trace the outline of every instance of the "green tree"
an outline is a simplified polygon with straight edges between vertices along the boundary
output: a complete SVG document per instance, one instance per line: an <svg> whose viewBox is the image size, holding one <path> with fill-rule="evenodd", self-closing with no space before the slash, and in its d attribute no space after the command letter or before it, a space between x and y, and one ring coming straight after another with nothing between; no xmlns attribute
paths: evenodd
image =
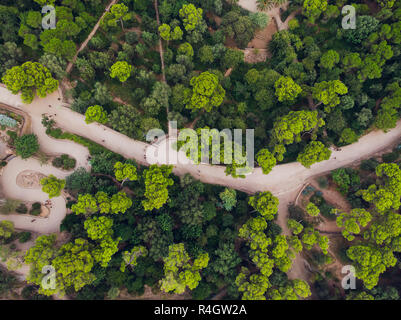
<svg viewBox="0 0 401 320"><path fill-rule="evenodd" d="M35 245L28 249L25 255L25 263L29 265L30 269L26 279L28 283L32 283L40 286L39 293L45 293L46 289L41 286L43 277L46 275L42 273L42 268L48 265L52 265L52 261L57 254L56 239L56 234L52 234L48 235L43 235L38 237L35 241ZM47 294L53 294L54 292L50 290Z"/></svg>
<svg viewBox="0 0 401 320"><path fill-rule="evenodd" d="M350 128L345 128L342 132L340 137L339 142L345 144L350 144L355 142L358 141L358 135Z"/></svg>
<svg viewBox="0 0 401 320"><path fill-rule="evenodd" d="M17 94L21 92L21 97L24 103L31 103L36 93L39 97L43 98L47 95L57 90L59 84L58 80L54 79L48 69L39 63L35 62L30 62L28 61L20 66L16 66L6 71L2 78L2 81L13 94Z"/></svg>
<svg viewBox="0 0 401 320"><path fill-rule="evenodd" d="M194 30L203 22L203 18L202 17L203 11L201 8L197 8L192 4L188 4L187 6L185 3L179 11L179 15L183 22L186 31L190 32Z"/></svg>
<svg viewBox="0 0 401 320"><path fill-rule="evenodd" d="M42 185L42 191L49 194L49 198L57 197L61 195L61 191L64 189L66 181L62 179L58 179L53 175L49 175L49 176L40 180L40 184Z"/></svg>
<svg viewBox="0 0 401 320"><path fill-rule="evenodd" d="M105 14L101 22L102 26L106 27L116 27L118 20L120 23L123 30L124 26L123 21L126 21L131 20L131 14L128 12L129 10L127 6L123 4L114 4L110 9L110 11Z"/></svg>
<svg viewBox="0 0 401 320"><path fill-rule="evenodd" d="M211 63L214 61L215 57L214 58L212 47L208 45L204 45L199 49L198 56L201 62L205 64L210 63Z"/></svg>
<svg viewBox="0 0 401 320"><path fill-rule="evenodd" d="M118 78L120 82L124 82L129 78L133 71L135 69L125 61L117 61L117 62L113 64L110 68L110 77L113 78L117 77Z"/></svg>
<svg viewBox="0 0 401 320"><path fill-rule="evenodd" d="M130 197L128 197L126 193L122 192L117 192L119 193L115 194L111 197L110 208L110 213L115 214L121 213L125 213L132 205L132 201Z"/></svg>
<svg viewBox="0 0 401 320"><path fill-rule="evenodd" d="M287 77L281 76L275 83L275 93L278 98L280 102L286 101L293 102L302 91L301 87L297 84L294 81L291 77Z"/></svg>
<svg viewBox="0 0 401 320"><path fill-rule="evenodd" d="M238 288L238 291L243 293L242 300L266 300L265 294L267 289L271 287L268 276L261 274L254 274L250 275L249 269L242 267L240 272L236 278L235 283Z"/></svg>
<svg viewBox="0 0 401 320"><path fill-rule="evenodd" d="M277 214L278 207L279 201L276 197L273 196L271 192L267 191L263 192L259 192L254 196L249 197L249 199L248 203L257 211L267 220L273 220L275 215Z"/></svg>
<svg viewBox="0 0 401 320"><path fill-rule="evenodd" d="M4 220L2 221L0 221L0 238L1 240L5 240L10 239L14 232L14 223L10 221Z"/></svg>
<svg viewBox="0 0 401 320"><path fill-rule="evenodd" d="M226 36L234 39L237 44L240 48L245 48L252 39L253 38L256 27L248 15L241 15L238 11L233 10L226 13L223 17L221 25L223 31Z"/></svg>
<svg viewBox="0 0 401 320"><path fill-rule="evenodd" d="M126 180L133 181L138 180L137 169L133 164L129 163L116 162L114 165L114 172L115 176L118 181L122 181L122 185Z"/></svg>
<svg viewBox="0 0 401 320"><path fill-rule="evenodd" d="M309 202L305 209L306 209L306 211L309 215L314 217L318 216L318 215L320 212L319 208L313 203L311 202Z"/></svg>
<svg viewBox="0 0 401 320"><path fill-rule="evenodd" d="M276 159L271 152L267 149L262 149L257 153L256 158L257 163L261 166L263 174L268 174L273 168L276 164Z"/></svg>
<svg viewBox="0 0 401 320"><path fill-rule="evenodd" d="M298 158L297 156L297 161L307 168L309 168L312 164L326 160L330 159L331 152L322 142L318 141L311 141L305 148L303 152L299 153Z"/></svg>
<svg viewBox="0 0 401 320"><path fill-rule="evenodd" d="M79 194L77 203L73 204L71 207L72 212L76 213L77 215L80 214L90 214L96 212L98 208L97 204L96 199L95 197L89 194L84 194L86 195L80 195Z"/></svg>
<svg viewBox="0 0 401 320"><path fill-rule="evenodd" d="M20 156L21 158L26 159L30 157L34 154L39 151L39 145L37 137L35 134L25 134L17 138L15 142L16 154Z"/></svg>
<svg viewBox="0 0 401 320"><path fill-rule="evenodd" d="M337 215L336 221L337 227L344 228L342 231L342 235L349 241L353 241L355 238L354 234L359 234L361 230L360 227L366 227L372 218L371 213L362 208L351 209L350 213L341 213L334 211Z"/></svg>
<svg viewBox="0 0 401 320"><path fill-rule="evenodd" d="M57 270L56 283L56 292L60 295L64 295L67 289L73 289L78 292L83 287L92 283L96 278L94 274L91 271L94 265L94 259L91 253L91 247L87 240L81 239L75 239L75 242L70 242L61 246L51 264Z"/></svg>
<svg viewBox="0 0 401 320"><path fill-rule="evenodd" d="M298 279L294 279L285 286L281 287L277 289L272 289L268 291L269 297L273 300L299 300L299 298L306 298L311 295L310 287L306 281Z"/></svg>
<svg viewBox="0 0 401 320"><path fill-rule="evenodd" d="M321 13L325 11L326 11L328 5L327 0L304 0L303 5L303 13L308 19L311 23L315 23L315 20L320 17Z"/></svg>
<svg viewBox="0 0 401 320"><path fill-rule="evenodd" d="M95 106L89 106L85 113L85 122L89 124L89 123L96 122L103 124L105 124L107 121L108 117L106 111L102 108L104 107L97 105L93 105Z"/></svg>
<svg viewBox="0 0 401 320"><path fill-rule="evenodd" d="M233 189L225 188L224 191L219 194L219 196L222 201L223 208L228 211L230 211L235 207L237 202L236 195L236 191Z"/></svg>
<svg viewBox="0 0 401 320"><path fill-rule="evenodd" d="M174 40L181 40L183 36L183 32L179 26L176 26L172 31L170 26L166 24L161 24L158 29L160 34L161 38L167 41Z"/></svg>
<svg viewBox="0 0 401 320"><path fill-rule="evenodd" d="M300 234L303 230L303 225L295 220L293 219L288 219L287 221L287 225L288 227L294 235L296 235Z"/></svg>
<svg viewBox="0 0 401 320"><path fill-rule="evenodd" d="M371 289L377 285L381 273L385 272L387 267L392 267L396 264L397 260L394 256L392 251L388 248L379 248L369 244L363 244L350 247L347 251L347 255L354 263L356 271L355 276L363 281L364 284L367 289Z"/></svg>
<svg viewBox="0 0 401 320"><path fill-rule="evenodd" d="M148 251L146 247L139 245L141 246L135 246L130 250L132 251L126 251L122 252L122 256L123 260L119 269L123 272L125 272L127 266L131 266L130 267L132 271L138 264L138 258L148 256Z"/></svg>
<svg viewBox="0 0 401 320"><path fill-rule="evenodd" d="M318 111L292 111L275 121L273 127L273 137L277 142L287 144L292 144L294 141L299 142L301 138L301 133L308 131L311 131L316 128L321 127L325 124L323 119L318 119Z"/></svg>
<svg viewBox="0 0 401 320"><path fill-rule="evenodd" d="M325 105L325 110L327 113L331 111L331 109L340 104L340 99L339 95L343 95L348 93L348 88L339 80L334 80L330 81L325 81L318 83L316 83L312 89L312 94L313 98L319 101L318 105L322 103Z"/></svg>
<svg viewBox="0 0 401 320"><path fill-rule="evenodd" d="M155 165L151 165L149 169L145 170L143 175L145 180L145 192L144 196L147 199L142 201L142 205L146 211L150 211L154 209L159 209L167 202L168 198L168 191L167 187L173 185L173 180L169 176L172 171L172 166L168 166L164 165L160 166Z"/></svg>
<svg viewBox="0 0 401 320"><path fill-rule="evenodd" d="M101 217L92 217L84 221L84 227L87 232L89 238L93 240L101 240L108 237L111 237L113 233L112 227L113 225L113 219L103 216L99 216Z"/></svg>
<svg viewBox="0 0 401 320"><path fill-rule="evenodd" d="M222 62L222 66L226 69L231 68L236 68L240 63L244 61L244 53L241 51L228 48L225 52L225 53L221 62Z"/></svg>
<svg viewBox="0 0 401 320"><path fill-rule="evenodd" d="M177 51L179 55L183 55L187 56L191 58L194 56L194 52L193 48L191 44L187 42L185 42L178 47Z"/></svg>
<svg viewBox="0 0 401 320"><path fill-rule="evenodd" d="M329 70L333 69L335 65L339 62L340 58L339 54L334 50L329 50L323 54L320 60L320 66L323 68L329 69Z"/></svg>
<svg viewBox="0 0 401 320"><path fill-rule="evenodd" d="M217 107L222 104L225 96L225 91L219 83L218 77L216 75L209 72L203 72L198 76L191 79L190 83L193 88L193 93L189 104L186 105L186 108L191 109L204 109L209 112L211 111L213 107Z"/></svg>
<svg viewBox="0 0 401 320"><path fill-rule="evenodd" d="M181 294L184 292L187 286L191 290L195 289L198 285L201 279L200 270L208 266L209 258L208 253L202 253L191 263L189 254L186 251L183 243L170 245L168 256L164 258L164 278L160 280L160 287L162 291L167 292L173 291L174 293Z"/></svg>

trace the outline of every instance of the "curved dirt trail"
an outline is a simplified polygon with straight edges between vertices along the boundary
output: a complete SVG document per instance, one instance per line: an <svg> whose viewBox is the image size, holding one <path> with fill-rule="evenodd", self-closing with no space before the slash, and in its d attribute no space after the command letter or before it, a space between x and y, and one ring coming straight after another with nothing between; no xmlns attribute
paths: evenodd
<svg viewBox="0 0 401 320"><path fill-rule="evenodd" d="M329 160L314 164L309 170L298 163L293 163L278 165L267 175L263 175L262 171L259 167L244 179L236 179L226 175L224 171L226 167L220 166L184 164L179 163L174 165L174 174L181 175L188 173L205 183L222 185L249 193L268 190L278 197L283 204L294 200L292 197L303 185L310 178L353 163L362 159L370 157L398 141L401 135L401 120L396 127L387 133L380 131L373 131L361 138L357 143L344 147L339 151L333 151ZM38 137L42 150L49 153L68 153L77 159L78 166L88 167L86 160L88 153L86 148L78 144L68 141L49 138L46 134L41 122L42 113L52 114L57 125L69 132L78 134L128 158L134 159L139 163L147 165L154 162L165 163L166 154L175 154L171 147L167 147L167 142L171 142L170 139L162 140L159 147L147 149L150 145L130 138L98 123L86 124L83 115L77 113L68 108L61 106L59 93L55 92L43 99L36 98L30 105L24 105L18 95L13 95L6 89L0 86L0 102L25 111L32 117L32 130ZM285 221L286 214L280 211L278 220L281 226L286 230ZM159 153L158 160L151 156L154 148ZM22 171L30 168L19 168ZM11 170L6 167L5 171Z"/></svg>
<svg viewBox="0 0 401 320"><path fill-rule="evenodd" d="M18 157L11 160L8 164L0 177L0 182L2 186L4 194L9 198L20 199L20 200L44 203L49 198L47 194L42 192L40 188L36 189L29 189L21 187L16 184L16 179L19 173L25 169L32 170L47 175L52 174L60 178L64 178L72 172L67 173L48 165L40 165L39 161L33 158L25 160ZM64 197L60 196L51 199L52 205L49 217L45 218L23 214L0 215L0 220L5 220L12 221L16 228L26 230L37 232L44 234L59 232L59 227L66 214L66 203Z"/></svg>

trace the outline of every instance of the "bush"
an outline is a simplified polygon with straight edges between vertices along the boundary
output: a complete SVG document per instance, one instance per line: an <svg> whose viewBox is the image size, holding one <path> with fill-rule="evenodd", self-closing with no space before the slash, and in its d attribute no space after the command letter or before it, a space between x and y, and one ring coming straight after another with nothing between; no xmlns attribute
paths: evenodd
<svg viewBox="0 0 401 320"><path fill-rule="evenodd" d="M318 206L321 214L325 217L330 220L334 220L336 219L336 215L331 213L331 210L335 208L334 207L330 205L325 202Z"/></svg>
<svg viewBox="0 0 401 320"><path fill-rule="evenodd" d="M24 299L29 300L52 300L52 298L48 296L42 295L38 293L38 289L36 286L30 285L25 287L24 287L21 293L21 295Z"/></svg>
<svg viewBox="0 0 401 320"><path fill-rule="evenodd" d="M392 153L387 153L382 155L382 158L383 162L387 163L391 163L395 162L398 158L399 157L398 153L394 152L390 152Z"/></svg>
<svg viewBox="0 0 401 320"><path fill-rule="evenodd" d="M293 205L289 205L288 208L289 214L289 218L294 220L299 221L304 219L304 212L301 207Z"/></svg>
<svg viewBox="0 0 401 320"><path fill-rule="evenodd" d="M25 159L30 157L39 150L39 145L38 140L36 135L32 134L27 134L17 138L15 142L16 153L22 158Z"/></svg>
<svg viewBox="0 0 401 320"><path fill-rule="evenodd" d="M26 214L28 211L28 209L26 205L22 203L23 204L21 204L17 207L15 211L18 213L22 214Z"/></svg>
<svg viewBox="0 0 401 320"><path fill-rule="evenodd" d="M319 177L317 180L318 184L320 188L325 189L328 187L328 181L327 177Z"/></svg>
<svg viewBox="0 0 401 320"><path fill-rule="evenodd" d="M63 154L62 156L55 158L52 162L53 166L60 168L60 167L65 170L70 170L74 168L75 168L76 162L76 160L75 159L70 157L66 154Z"/></svg>
<svg viewBox="0 0 401 320"><path fill-rule="evenodd" d="M372 158L366 160L363 160L361 163L360 168L363 170L367 171L371 171L373 172L379 164L379 163L376 159Z"/></svg>
<svg viewBox="0 0 401 320"><path fill-rule="evenodd" d="M40 214L41 210L41 203L37 202L36 202L32 204L32 207L30 211L30 214L36 216Z"/></svg>
<svg viewBox="0 0 401 320"><path fill-rule="evenodd" d="M18 238L20 243L24 243L30 240L31 238L31 233L29 232L21 232L18 234Z"/></svg>
<svg viewBox="0 0 401 320"><path fill-rule="evenodd" d="M18 136L16 132L14 131L9 130L8 129L7 134L9 137L8 143L13 146L15 141L17 140Z"/></svg>
<svg viewBox="0 0 401 320"><path fill-rule="evenodd" d="M16 211L17 207L22 203L18 200L10 199L6 199L6 201L2 204L0 208L0 212L3 214L8 214Z"/></svg>
<svg viewBox="0 0 401 320"><path fill-rule="evenodd" d="M324 198L316 192L315 193L315 194L311 196L310 201L311 202L317 206L319 207L320 206L326 202Z"/></svg>
<svg viewBox="0 0 401 320"><path fill-rule="evenodd" d="M96 143L83 137L71 133L65 132L64 133L61 129L57 128L58 129L54 129L46 130L46 133L52 137L58 139L66 139L80 144L88 148L89 151L92 156L100 153L108 150Z"/></svg>
<svg viewBox="0 0 401 320"><path fill-rule="evenodd" d="M201 282L192 292L192 298L195 300L204 300L208 298L212 293L212 292L210 284L203 282Z"/></svg>

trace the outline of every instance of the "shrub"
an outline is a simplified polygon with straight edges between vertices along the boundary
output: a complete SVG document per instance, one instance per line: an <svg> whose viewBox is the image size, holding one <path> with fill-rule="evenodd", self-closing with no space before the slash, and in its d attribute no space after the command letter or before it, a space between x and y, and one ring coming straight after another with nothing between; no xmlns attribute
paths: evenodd
<svg viewBox="0 0 401 320"><path fill-rule="evenodd" d="M21 232L18 234L18 238L20 243L24 243L30 240L31 238L31 233L29 232Z"/></svg>
<svg viewBox="0 0 401 320"><path fill-rule="evenodd" d="M0 212L3 214L8 214L12 212L15 212L17 207L22 203L18 200L10 199L6 199L6 201L2 204L0 208Z"/></svg>
<svg viewBox="0 0 401 320"><path fill-rule="evenodd" d="M28 211L28 210L27 206L23 203L21 204L17 207L15 211L18 213L22 214L26 214Z"/></svg>
<svg viewBox="0 0 401 320"><path fill-rule="evenodd" d="M3 126L13 128L17 126L17 121L12 118L9 117L3 114L0 114L0 125Z"/></svg>
<svg viewBox="0 0 401 320"><path fill-rule="evenodd" d="M69 170L74 168L76 164L76 160L75 159L70 157L66 154L64 154L59 157L55 158L52 162L53 166L60 168L60 167L64 169L65 170Z"/></svg>
<svg viewBox="0 0 401 320"><path fill-rule="evenodd" d="M372 158L366 160L363 160L361 163L360 168L363 170L368 171L372 171L372 172L376 170L376 168L379 164L379 163L376 159Z"/></svg>
<svg viewBox="0 0 401 320"><path fill-rule="evenodd" d="M8 129L7 134L9 137L8 143L13 146L14 144L14 143L18 137L17 133L13 131L9 130Z"/></svg>
<svg viewBox="0 0 401 320"><path fill-rule="evenodd" d="M320 211L321 214L325 217L330 220L334 220L336 219L336 215L330 212L334 209L334 207L330 205L325 202L326 203L323 203L319 206L318 207Z"/></svg>
<svg viewBox="0 0 401 320"><path fill-rule="evenodd" d="M318 184L320 188L324 189L328 187L328 181L327 177L319 177L317 180Z"/></svg>
<svg viewBox="0 0 401 320"><path fill-rule="evenodd" d="M289 205L288 208L289 214L289 218L294 220L299 221L304 219L304 212L301 207L293 205Z"/></svg>
<svg viewBox="0 0 401 320"><path fill-rule="evenodd" d="M37 202L36 202L32 204L32 207L30 211L30 214L36 216L40 214L41 210L41 203Z"/></svg>
<svg viewBox="0 0 401 320"><path fill-rule="evenodd" d="M398 158L399 157L398 153L394 152L390 152L392 153L387 153L382 155L382 158L383 162L387 163L391 163L395 162Z"/></svg>
<svg viewBox="0 0 401 320"><path fill-rule="evenodd" d="M36 135L32 134L27 134L17 138L15 141L15 146L17 155L21 156L21 158L25 159L30 157L39 150L39 145L38 140Z"/></svg>
<svg viewBox="0 0 401 320"><path fill-rule="evenodd" d="M315 193L312 197L311 195L310 202L311 202L317 206L319 206L326 202L324 198L316 192Z"/></svg>

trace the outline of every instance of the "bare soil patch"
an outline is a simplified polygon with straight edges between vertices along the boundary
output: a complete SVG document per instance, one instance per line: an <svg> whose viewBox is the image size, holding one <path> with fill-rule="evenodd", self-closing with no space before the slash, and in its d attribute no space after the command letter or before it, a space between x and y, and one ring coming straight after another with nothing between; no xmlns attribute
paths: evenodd
<svg viewBox="0 0 401 320"><path fill-rule="evenodd" d="M255 35L254 39L248 44L248 48L265 49L267 49L267 44L271 41L273 34L277 32L278 30L277 26L274 20L270 18L270 21L268 25L263 29L256 32Z"/></svg>
<svg viewBox="0 0 401 320"><path fill-rule="evenodd" d="M30 189L36 189L41 188L40 179L47 177L43 174L30 170L25 170L18 174L16 181L17 185L23 188Z"/></svg>

